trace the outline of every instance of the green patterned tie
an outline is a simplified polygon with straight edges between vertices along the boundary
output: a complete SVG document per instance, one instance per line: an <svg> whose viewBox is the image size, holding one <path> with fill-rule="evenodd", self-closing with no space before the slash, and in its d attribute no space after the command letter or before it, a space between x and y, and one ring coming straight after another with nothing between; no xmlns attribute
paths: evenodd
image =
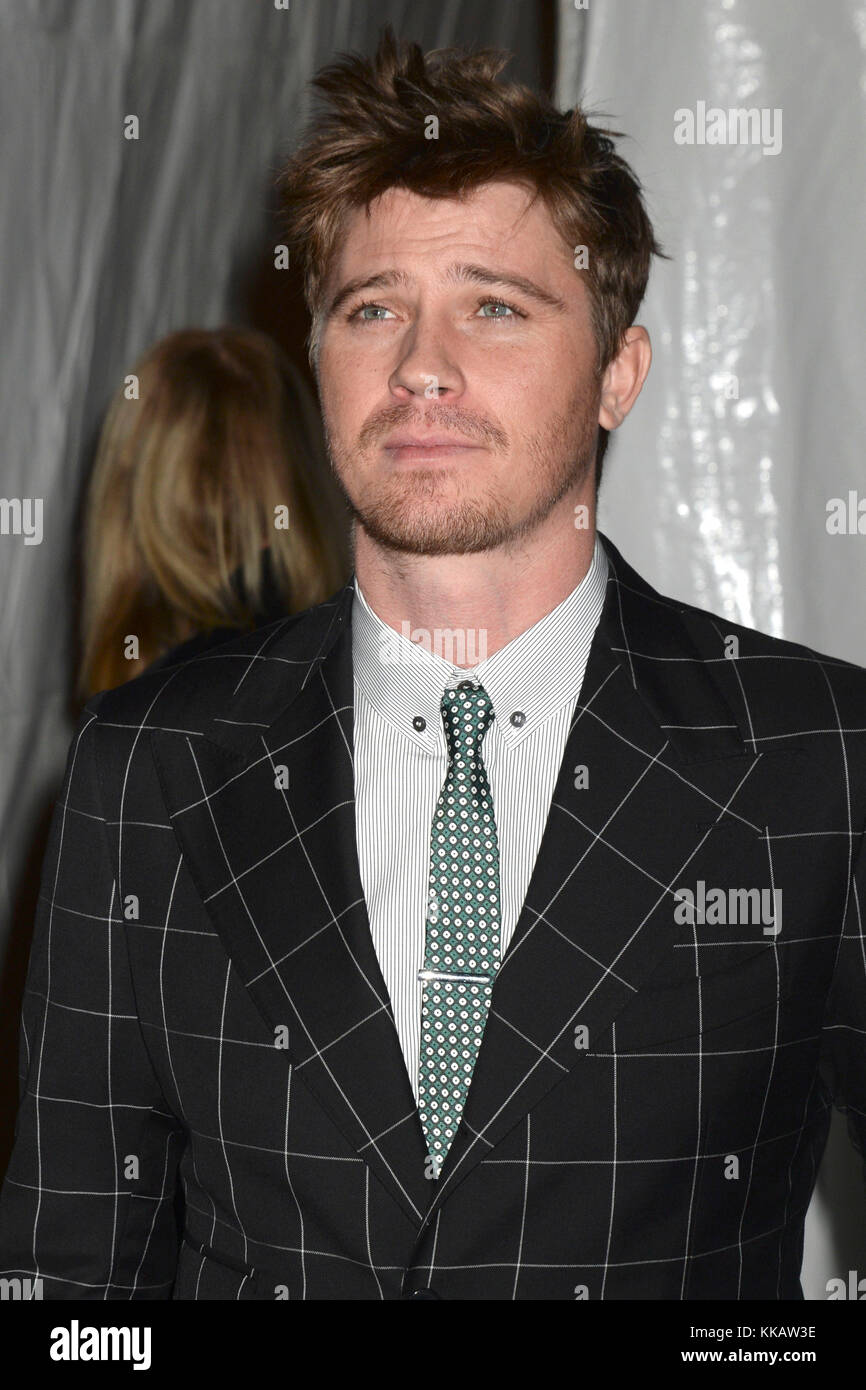
<svg viewBox="0 0 866 1390"><path fill-rule="evenodd" d="M443 696L441 707L449 754L449 765L432 823L424 966L419 976L422 982L422 1005L419 1080L419 1112L437 1178L462 1114L489 1008L493 982L500 956L500 895L498 842L491 794L480 746L495 713L485 688L466 679Z"/></svg>

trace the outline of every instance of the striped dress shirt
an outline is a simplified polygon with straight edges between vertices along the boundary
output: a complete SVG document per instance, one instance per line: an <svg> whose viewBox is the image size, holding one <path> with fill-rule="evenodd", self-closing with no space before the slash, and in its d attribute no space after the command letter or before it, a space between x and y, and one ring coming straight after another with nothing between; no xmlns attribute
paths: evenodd
<svg viewBox="0 0 866 1390"><path fill-rule="evenodd" d="M408 1073L417 1102L422 986L417 977L423 966L431 825L448 766L448 752L440 708L445 690L468 678L482 683L491 700L495 715L481 747L491 791L500 853L501 956L507 949L522 907L546 823L572 717L605 595L609 561L596 535L592 561L583 579L556 608L488 658L480 635L464 634L462 651L459 635L400 632L383 622L369 606L355 578L352 621L354 678L356 835L360 872L374 944L389 996ZM474 666L454 665L467 657L479 658Z"/></svg>

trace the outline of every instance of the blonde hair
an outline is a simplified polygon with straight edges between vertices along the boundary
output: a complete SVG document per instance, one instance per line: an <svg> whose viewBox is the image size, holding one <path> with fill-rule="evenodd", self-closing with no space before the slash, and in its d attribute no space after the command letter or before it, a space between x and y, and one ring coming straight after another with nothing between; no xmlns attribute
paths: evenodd
<svg viewBox="0 0 866 1390"><path fill-rule="evenodd" d="M273 341L252 329L223 328L215 330L179 330L160 341L137 363L138 399L128 399L126 387L119 386L107 413L88 490L84 523L84 577L78 693L82 699L133 677L159 655L196 632L223 625L250 627L263 603L263 546L270 544L273 580L290 614L326 599L347 578L346 541L323 510L306 468L324 458L314 402L301 376ZM130 633L138 637L138 658L126 659L123 644ZM288 530L276 527L277 508L287 508ZM240 569L241 593L232 584L232 574Z"/></svg>

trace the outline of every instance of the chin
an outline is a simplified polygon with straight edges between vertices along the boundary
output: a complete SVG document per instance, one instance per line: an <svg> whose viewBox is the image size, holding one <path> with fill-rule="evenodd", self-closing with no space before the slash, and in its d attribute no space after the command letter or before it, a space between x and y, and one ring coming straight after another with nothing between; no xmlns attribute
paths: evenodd
<svg viewBox="0 0 866 1390"><path fill-rule="evenodd" d="M375 542L390 549L408 553L432 555L455 555L481 552L500 545L514 534L515 527L499 507L492 512L465 506L459 509L407 508L369 511L362 515L356 514L360 525Z"/></svg>

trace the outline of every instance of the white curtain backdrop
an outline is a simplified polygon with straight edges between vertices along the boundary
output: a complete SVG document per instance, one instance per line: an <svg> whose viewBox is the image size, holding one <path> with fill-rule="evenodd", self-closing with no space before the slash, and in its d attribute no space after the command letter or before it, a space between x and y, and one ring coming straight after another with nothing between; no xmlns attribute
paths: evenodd
<svg viewBox="0 0 866 1390"><path fill-rule="evenodd" d="M610 117L602 123L631 137L618 145L643 182L658 237L673 260L656 262L640 320L650 331L655 358L643 395L607 450L598 524L657 588L752 627L866 665L866 535L827 532L830 499L866 498L866 389L864 234L866 221L866 2L858 0L615 0L559 0L557 103L563 110L578 101ZM843 1122L837 1117L808 1218L803 1284L807 1299L826 1299L826 1281L853 1268L866 1272L866 1194L863 1168L850 1146ZM763 111L764 125L742 130L756 142L696 143L713 108ZM695 143L677 143L689 126L683 112L693 113Z"/></svg>

